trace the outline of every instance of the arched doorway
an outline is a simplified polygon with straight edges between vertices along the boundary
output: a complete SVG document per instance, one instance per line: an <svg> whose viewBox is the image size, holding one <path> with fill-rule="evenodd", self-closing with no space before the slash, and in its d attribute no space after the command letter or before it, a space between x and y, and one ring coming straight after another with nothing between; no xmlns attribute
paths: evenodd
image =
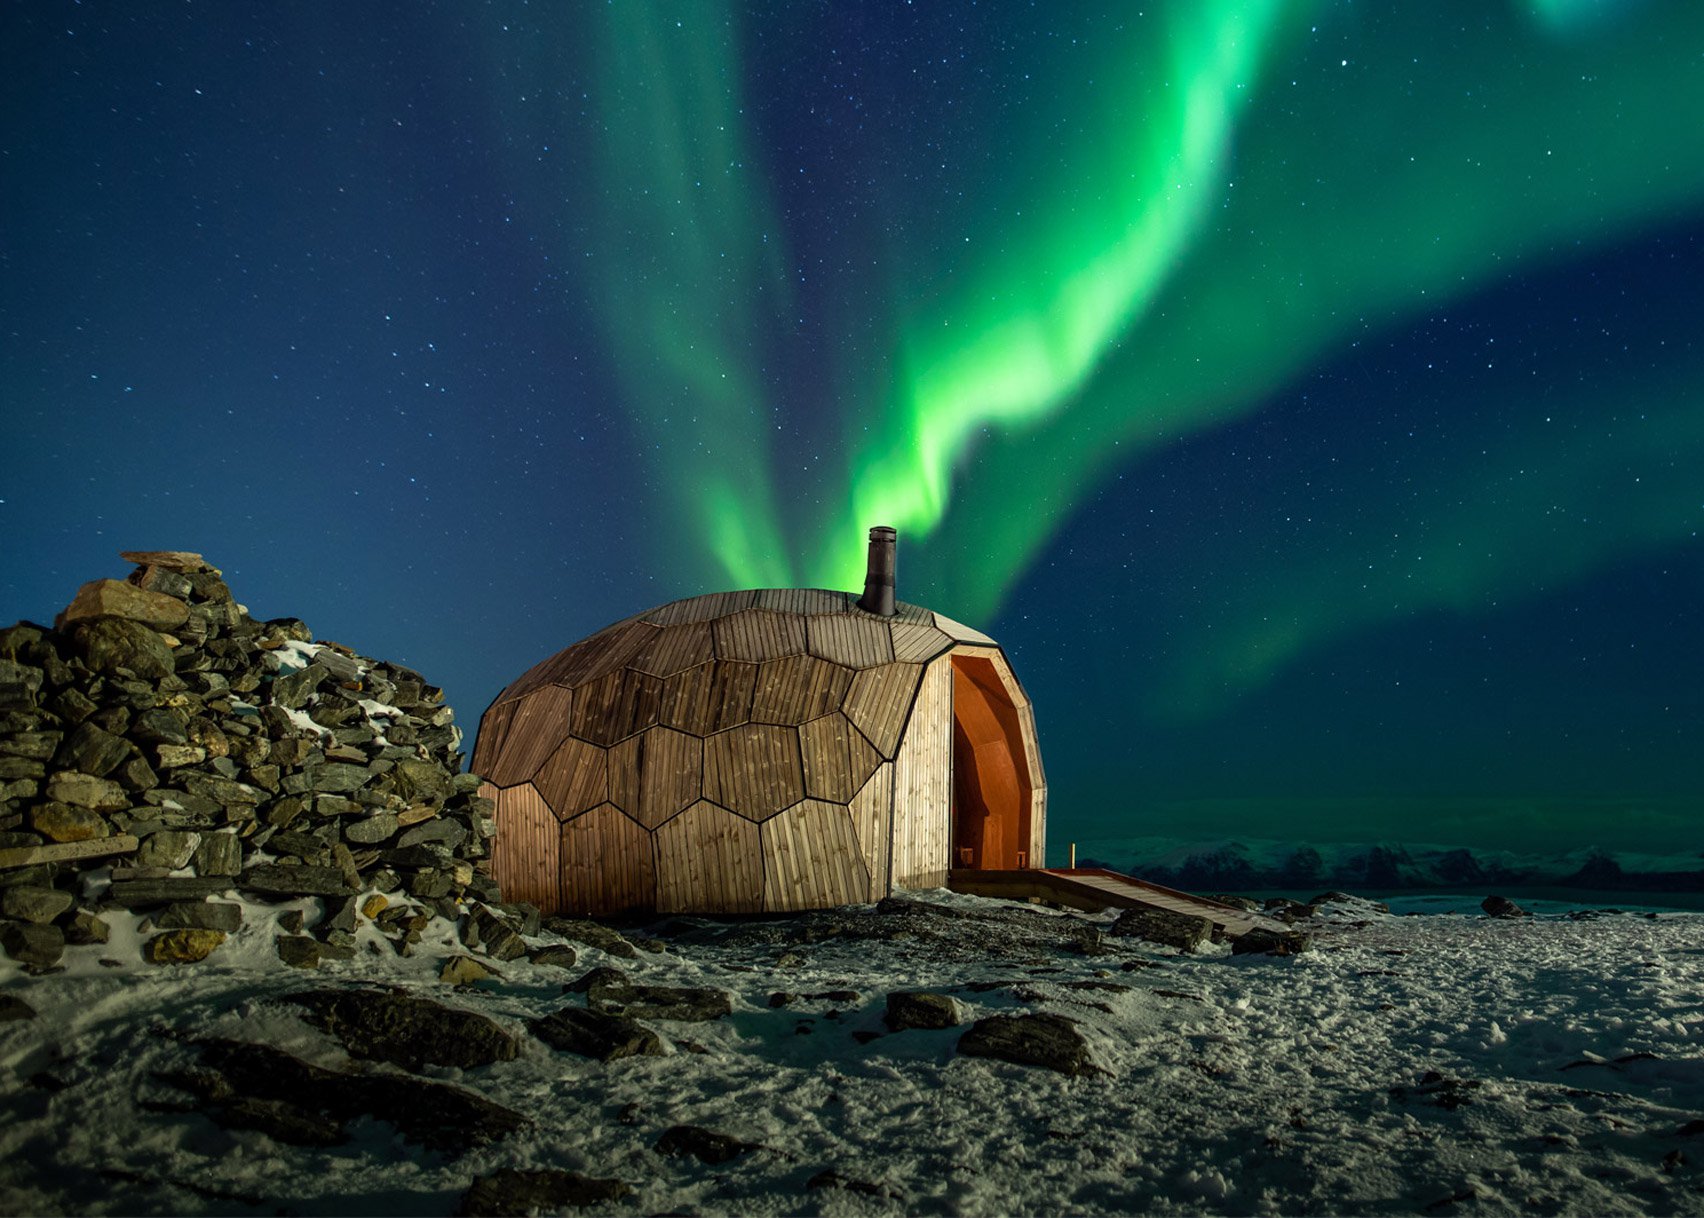
<svg viewBox="0 0 1704 1218"><path fill-rule="evenodd" d="M1029 866L1030 823L1033 782L1026 760L1018 710L992 661L983 657L953 654L953 867L985 870L1011 870Z"/></svg>

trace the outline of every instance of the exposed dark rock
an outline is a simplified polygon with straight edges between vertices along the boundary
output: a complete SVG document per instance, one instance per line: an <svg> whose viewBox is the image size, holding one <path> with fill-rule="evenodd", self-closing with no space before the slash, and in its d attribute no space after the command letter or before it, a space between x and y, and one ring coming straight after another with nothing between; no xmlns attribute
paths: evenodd
<svg viewBox="0 0 1704 1218"><path fill-rule="evenodd" d="M1263 954L1275 956L1293 956L1312 949L1312 937L1304 932L1294 931L1276 931L1263 928L1256 928L1232 939L1231 944L1233 954Z"/></svg>
<svg viewBox="0 0 1704 1218"><path fill-rule="evenodd" d="M62 769L74 770L100 777L106 776L133 754L135 748L122 737L105 731L90 721L85 721L67 736L54 757L54 764Z"/></svg>
<svg viewBox="0 0 1704 1218"><path fill-rule="evenodd" d="M328 1147L342 1144L348 1140L348 1131L342 1124L328 1119L324 1114L280 1100L239 1097L224 1104L214 1106L209 1114L216 1123L227 1129L255 1130L280 1143L308 1147Z"/></svg>
<svg viewBox="0 0 1704 1218"><path fill-rule="evenodd" d="M30 813L30 828L48 841L62 843L94 840L112 836L110 823L96 811L50 800L37 803Z"/></svg>
<svg viewBox="0 0 1704 1218"><path fill-rule="evenodd" d="M165 678L175 672L175 664L171 649L159 633L143 624L123 618L102 618L78 624L72 634L73 643L89 667L97 672L114 675L125 668L142 680Z"/></svg>
<svg viewBox="0 0 1704 1218"><path fill-rule="evenodd" d="M0 892L0 911L7 917L30 923L50 923L70 909L74 902L74 894L59 889L30 885L17 885Z"/></svg>
<svg viewBox="0 0 1704 1218"><path fill-rule="evenodd" d="M1087 1043L1078 1031L1074 1020L1050 1013L1028 1013L1015 1015L986 1017L977 1021L960 1039L957 1046L959 1054L998 1059L1023 1065L1043 1067L1074 1076L1103 1072L1093 1063Z"/></svg>
<svg viewBox="0 0 1704 1218"><path fill-rule="evenodd" d="M204 1063L219 1073L232 1094L288 1104L303 1112L320 1114L341 1127L364 1114L393 1125L406 1140L446 1153L459 1154L507 1136L529 1124L523 1116L465 1089L401 1075L382 1073L351 1074L315 1066L268 1046L222 1039L198 1042Z"/></svg>
<svg viewBox="0 0 1704 1218"><path fill-rule="evenodd" d="M456 955L445 961L439 972L439 980L444 983L458 987L468 985L497 976L492 969L471 957L463 955Z"/></svg>
<svg viewBox="0 0 1704 1218"><path fill-rule="evenodd" d="M1481 1081L1449 1077L1435 1071L1428 1071L1415 1086L1393 1086L1389 1090L1390 1097L1399 1102L1418 1102L1452 1111L1458 1108L1472 1103L1471 1094L1482 1086Z"/></svg>
<svg viewBox="0 0 1704 1218"><path fill-rule="evenodd" d="M556 1049L603 1061L638 1055L661 1055L664 1047L656 1034L630 1017L606 1014L576 1007L565 1007L543 1018L531 1021L528 1025L534 1036Z"/></svg>
<svg viewBox="0 0 1704 1218"><path fill-rule="evenodd" d="M242 843L234 833L226 832L204 833L191 859L191 864L199 876L224 876L233 877L241 873Z"/></svg>
<svg viewBox="0 0 1704 1218"><path fill-rule="evenodd" d="M322 956L322 945L318 940L310 936L298 934L283 934L276 937L275 948L278 958L287 965L298 968L313 969L319 966Z"/></svg>
<svg viewBox="0 0 1704 1218"><path fill-rule="evenodd" d="M63 770L50 774L44 792L50 800L77 808L101 812L119 811L129 807L130 799L121 785L114 781L72 770Z"/></svg>
<svg viewBox="0 0 1704 1218"><path fill-rule="evenodd" d="M250 868L242 874L237 886L246 891L275 896L348 896L351 890L342 872L334 868L320 866L277 864L260 864Z"/></svg>
<svg viewBox="0 0 1704 1218"><path fill-rule="evenodd" d="M80 910L73 915L65 929L66 942L71 945L91 945L108 943L110 936L110 925L104 920L87 910Z"/></svg>
<svg viewBox="0 0 1704 1218"><path fill-rule="evenodd" d="M1486 897L1481 904L1482 910L1490 917L1501 919L1510 919L1531 916L1528 912L1513 901L1506 897L1494 894Z"/></svg>
<svg viewBox="0 0 1704 1218"><path fill-rule="evenodd" d="M243 908L239 904L223 902L179 902L169 906L154 917L154 924L161 929L189 928L234 933L242 926Z"/></svg>
<svg viewBox="0 0 1704 1218"><path fill-rule="evenodd" d="M184 601L174 596L144 588L130 582L108 579L86 582L56 621L56 629L64 630L73 623L104 618L126 619L159 630L171 630L185 623L189 610Z"/></svg>
<svg viewBox="0 0 1704 1218"><path fill-rule="evenodd" d="M805 1187L810 1190L832 1188L884 1199L904 1200L904 1193L883 1183L859 1180L847 1177L832 1169L826 1169L809 1178Z"/></svg>
<svg viewBox="0 0 1704 1218"><path fill-rule="evenodd" d="M28 1002L12 994L0 994L0 1023L23 1021L36 1018L37 1012Z"/></svg>
<svg viewBox="0 0 1704 1218"><path fill-rule="evenodd" d="M1208 899L1248 912L1258 912L1262 907L1260 903L1254 899L1233 894L1219 893L1214 893L1209 895Z"/></svg>
<svg viewBox="0 0 1704 1218"><path fill-rule="evenodd" d="M463 942L470 947L476 948L501 961L516 959L526 954L527 948L521 937L507 920L488 906L481 904L466 919L462 932Z"/></svg>
<svg viewBox="0 0 1704 1218"><path fill-rule="evenodd" d="M66 938L59 928L50 924L8 922L0 925L0 945L10 957L24 964L39 967L50 967L57 964L63 953Z"/></svg>
<svg viewBox="0 0 1704 1218"><path fill-rule="evenodd" d="M1157 908L1131 908L1123 911L1107 931L1113 936L1135 938L1172 947L1184 952L1193 952L1213 935L1213 924L1210 919Z"/></svg>
<svg viewBox="0 0 1704 1218"><path fill-rule="evenodd" d="M949 995L928 992L898 991L888 994L884 1019L887 1027L894 1032L910 1029L943 1029L957 1026L964 1021L959 1003Z"/></svg>
<svg viewBox="0 0 1704 1218"><path fill-rule="evenodd" d="M574 948L564 945L547 945L531 950L528 954L529 960L536 965L568 969L576 965L578 956Z"/></svg>
<svg viewBox="0 0 1704 1218"><path fill-rule="evenodd" d="M747 1142L694 1125L676 1125L667 1130L656 1142L654 1148L660 1154L670 1157L689 1155L706 1164L713 1165L724 1163L750 1151L761 1148L759 1144Z"/></svg>
<svg viewBox="0 0 1704 1218"><path fill-rule="evenodd" d="M170 871L186 866L200 843L201 834L191 831L163 829L149 835L142 843L137 853L136 862L137 867L158 867Z"/></svg>
<svg viewBox="0 0 1704 1218"><path fill-rule="evenodd" d="M569 1171L552 1169L522 1170L505 1168L484 1176L477 1177L462 1198L459 1213L466 1216L489 1216L499 1218L558 1212L566 1208L582 1208L623 1198L633 1190L619 1179L590 1177Z"/></svg>
<svg viewBox="0 0 1704 1218"><path fill-rule="evenodd" d="M569 940L599 949L613 956L630 959L637 958L638 952L634 945L620 933L599 923L587 920L559 918L552 917L543 921L543 929Z"/></svg>
<svg viewBox="0 0 1704 1218"><path fill-rule="evenodd" d="M718 989L691 987L675 987L606 982L597 982L586 989L590 1009L606 1014L670 1021L708 1021L731 1014L731 999L726 992Z"/></svg>
<svg viewBox="0 0 1704 1218"><path fill-rule="evenodd" d="M404 993L373 990L321 990L292 995L286 1000L303 1008L305 1020L338 1038L352 1056L387 1061L416 1072L428 1064L470 1069L515 1058L518 1042L491 1019L475 1012L449 1007Z"/></svg>
<svg viewBox="0 0 1704 1218"><path fill-rule="evenodd" d="M194 928L181 928L167 931L150 939L143 947L144 958L155 964L182 964L199 962L204 959L226 940L226 935L223 931Z"/></svg>
<svg viewBox="0 0 1704 1218"><path fill-rule="evenodd" d="M230 879L223 877L163 877L122 880L115 878L107 897L111 903L130 908L136 908L181 901L197 901L229 891L234 885Z"/></svg>

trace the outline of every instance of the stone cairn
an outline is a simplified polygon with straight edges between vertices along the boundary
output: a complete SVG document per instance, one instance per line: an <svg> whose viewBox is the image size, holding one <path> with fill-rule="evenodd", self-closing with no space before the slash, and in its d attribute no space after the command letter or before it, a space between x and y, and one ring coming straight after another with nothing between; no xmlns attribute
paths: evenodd
<svg viewBox="0 0 1704 1218"><path fill-rule="evenodd" d="M125 552L137 568L128 579L86 583L52 629L21 622L0 634L0 948L33 972L55 969L66 947L105 945L117 916L140 917L145 958L158 964L202 960L242 924L244 904L213 899L231 893L273 906L278 958L300 968L355 955L359 923L369 921L404 955L438 917L458 920L462 942L508 959L519 952L518 932L538 933L536 911L501 905L497 885L478 869L495 831L492 802L476 795L479 777L461 772L460 734L441 692L408 668L363 657L336 643L316 642L298 619L253 620L201 555L179 552ZM307 928L301 908L277 908L300 897L322 898L320 916Z"/></svg>

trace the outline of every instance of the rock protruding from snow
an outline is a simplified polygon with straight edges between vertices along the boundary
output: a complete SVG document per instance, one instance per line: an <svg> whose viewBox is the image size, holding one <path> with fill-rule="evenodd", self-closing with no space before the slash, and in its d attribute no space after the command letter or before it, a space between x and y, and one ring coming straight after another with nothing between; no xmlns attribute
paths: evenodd
<svg viewBox="0 0 1704 1218"><path fill-rule="evenodd" d="M1072 1076L1103 1073L1091 1058L1088 1044L1079 1031L1076 1022L1066 1017L1049 1013L1027 1013L1016 1015L997 1015L978 1020L960 1039L957 1046L959 1054L997 1059L1018 1064L1047 1068Z"/></svg>
<svg viewBox="0 0 1704 1218"><path fill-rule="evenodd" d="M569 1208L583 1208L623 1198L633 1190L619 1179L592 1177L570 1171L554 1169L525 1170L504 1168L474 1180L462 1198L459 1213L467 1218L508 1218L543 1213L556 1213Z"/></svg>
<svg viewBox="0 0 1704 1218"><path fill-rule="evenodd" d="M1211 939L1214 928L1211 919L1154 907L1140 907L1124 910L1113 923L1107 932L1113 936L1135 938L1173 947L1182 952L1192 952Z"/></svg>
<svg viewBox="0 0 1704 1218"><path fill-rule="evenodd" d="M659 1056L664 1052L660 1037L631 1018L575 1007L565 1007L543 1018L530 1022L529 1027L535 1037L559 1051L569 1052L600 1061L608 1061L631 1056Z"/></svg>
<svg viewBox="0 0 1704 1218"><path fill-rule="evenodd" d="M1237 955L1259 954L1275 956L1293 956L1312 949L1312 935L1298 931L1274 931L1263 928L1257 928L1231 940L1232 954Z"/></svg>
<svg viewBox="0 0 1704 1218"><path fill-rule="evenodd" d="M656 1152L669 1157L689 1155L706 1164L714 1165L728 1162L752 1150L761 1149L758 1144L748 1142L698 1126L682 1124L671 1127L660 1137L655 1146Z"/></svg>
<svg viewBox="0 0 1704 1218"><path fill-rule="evenodd" d="M481 901L464 933L471 947L509 959L525 950L516 933L538 933L480 870L495 832L492 803L478 796L479 777L461 773L460 733L441 693L413 670L320 641L298 619L255 620L235 601L220 572L195 553L133 552L138 565L127 581L97 580L83 586L52 629L24 622L0 631L0 889L7 891L0 948L32 969L56 967L65 949L108 940L85 932L117 905L141 918L169 904L161 930L231 933L227 913L198 914L184 907L233 892L269 903L321 897L325 915L309 925L318 948L280 941L280 961L303 968L353 954L358 926L371 923L405 955L434 918L461 920L465 902ZM213 942L198 934L152 940L145 959L178 963L198 958L186 947ZM356 907L349 900L364 893L385 895Z"/></svg>
<svg viewBox="0 0 1704 1218"><path fill-rule="evenodd" d="M173 1075L169 1082L197 1097L215 1123L238 1126L253 1114L256 1101L268 1105L287 1128L321 1131L325 1141L312 1144L336 1144L349 1140L351 1123L366 1115L394 1126L404 1139L440 1152L459 1155L517 1132L530 1124L524 1116L471 1091L447 1084L390 1073L352 1073L316 1066L270 1046L224 1039L197 1041L204 1068Z"/></svg>
<svg viewBox="0 0 1704 1218"><path fill-rule="evenodd" d="M958 1026L965 1019L959 1004L951 995L930 992L896 991L887 995L884 1022L890 1031L897 1032L909 1029L937 1030Z"/></svg>
<svg viewBox="0 0 1704 1218"><path fill-rule="evenodd" d="M304 1020L337 1038L352 1057L384 1061L417 1072L430 1065L466 1069L514 1059L518 1048L516 1039L486 1015L451 1007L405 993L360 989L327 989L291 995L288 1001L302 1008Z"/></svg>
<svg viewBox="0 0 1704 1218"><path fill-rule="evenodd" d="M1493 894L1485 898L1481 904L1482 910L1491 918L1506 919L1520 918L1530 916L1528 912L1512 900L1504 896Z"/></svg>

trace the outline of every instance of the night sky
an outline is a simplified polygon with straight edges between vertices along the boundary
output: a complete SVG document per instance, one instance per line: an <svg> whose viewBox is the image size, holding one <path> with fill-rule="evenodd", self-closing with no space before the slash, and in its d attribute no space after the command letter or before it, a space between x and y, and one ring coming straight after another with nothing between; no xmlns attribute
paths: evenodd
<svg viewBox="0 0 1704 1218"><path fill-rule="evenodd" d="M900 596L981 626L1004 642L1035 701L1050 784L1051 841L1118 834L1417 841L1510 849L1704 850L1704 6L1685 0L1468 0L1428 3L661 3L7 4L0 26L0 617L48 621L85 579L125 574L119 548L204 551L257 616L299 615L322 637L414 666L446 688L466 727L520 670L610 621L679 596L748 585L860 587L866 526L900 528Z"/></svg>

